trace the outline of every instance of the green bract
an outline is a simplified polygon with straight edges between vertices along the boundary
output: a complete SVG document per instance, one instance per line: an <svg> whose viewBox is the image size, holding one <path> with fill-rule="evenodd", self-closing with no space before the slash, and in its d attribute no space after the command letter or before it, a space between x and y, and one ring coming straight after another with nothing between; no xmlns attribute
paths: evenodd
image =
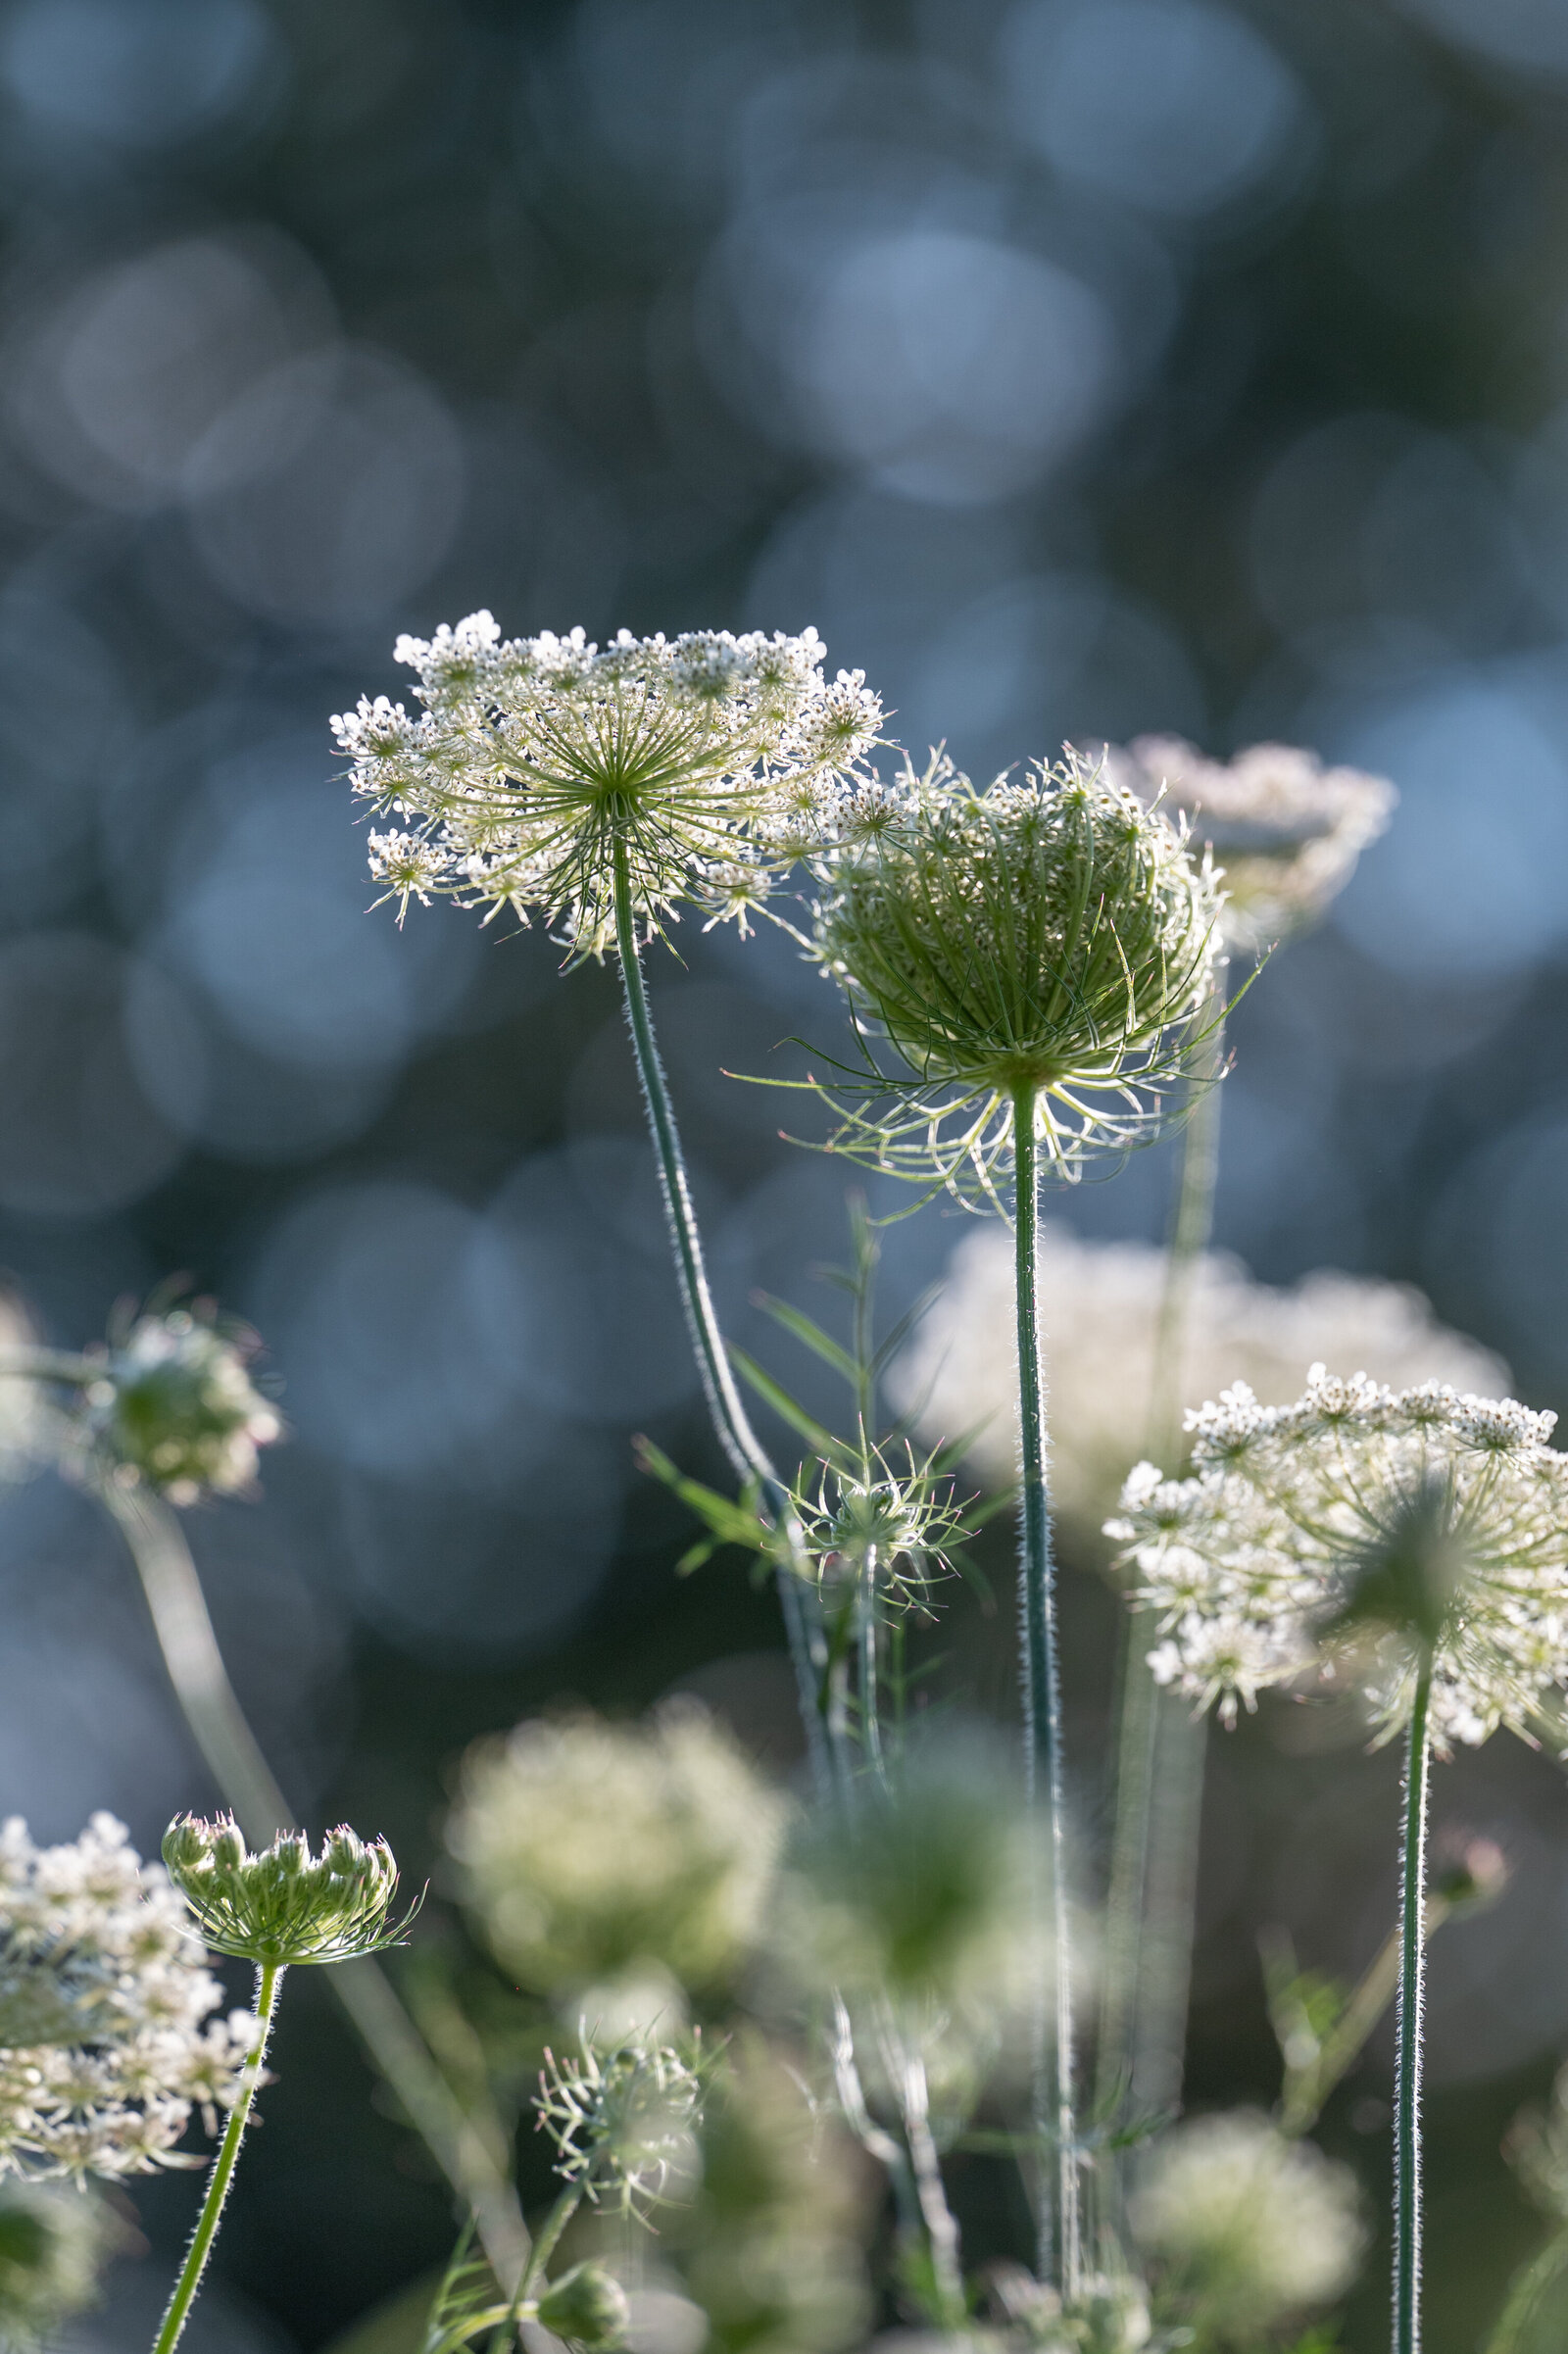
<svg viewBox="0 0 1568 2354"><path fill-rule="evenodd" d="M628 2300L618 2281L600 2265L584 2261L571 2268L548 2287L539 2299L535 2317L546 2329L572 2343L592 2350L620 2346L632 2319Z"/></svg>
<svg viewBox="0 0 1568 2354"><path fill-rule="evenodd" d="M415 1908L394 1925L388 1917L399 1875L390 1849L382 1839L366 1843L344 1826L327 1835L316 1859L304 1835L281 1832L267 1850L251 1854L231 1817L209 1823L186 1815L171 1825L163 1843L164 1863L194 1916L206 1944L217 1951L266 1965L326 1964L362 1958L400 1940Z"/></svg>
<svg viewBox="0 0 1568 2354"><path fill-rule="evenodd" d="M1014 1106L1032 1099L1039 1139L1060 1174L1074 1176L1091 1152L1123 1150L1155 1134L1171 1084L1190 1076L1218 942L1216 877L1190 858L1182 835L1131 793L1110 787L1070 753L1064 762L981 791L943 760L907 783L903 819L820 858L815 953L845 990L866 1044L864 1072L847 1072L852 1103L835 1148L878 1168L989 1194L1010 1158ZM873 1056L868 1040L879 1035L896 1053L891 1066Z"/></svg>

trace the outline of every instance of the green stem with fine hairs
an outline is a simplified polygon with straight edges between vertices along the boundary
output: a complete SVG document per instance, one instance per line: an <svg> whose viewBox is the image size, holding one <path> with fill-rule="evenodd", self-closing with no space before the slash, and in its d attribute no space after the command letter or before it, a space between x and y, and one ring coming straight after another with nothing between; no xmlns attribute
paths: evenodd
<svg viewBox="0 0 1568 2354"><path fill-rule="evenodd" d="M1015 1292L1020 1398L1021 1460L1019 1606L1027 1785L1031 1799L1045 1801L1046 1854L1039 1893L1054 1959L1053 2033L1042 2015L1036 2059L1033 2121L1042 2157L1054 2152L1055 2176L1054 2217L1042 2198L1041 2271L1049 2279L1053 2252L1059 2260L1058 2284L1069 2299L1078 2293L1082 2270L1079 2171L1074 2105L1074 2060L1069 1906L1066 1873L1061 1707L1048 1485L1044 1376L1039 1320L1039 1181L1035 1088L1025 1085L1014 1096L1015 1203Z"/></svg>
<svg viewBox="0 0 1568 2354"><path fill-rule="evenodd" d="M842 1740L825 1739L827 1650L788 1492L753 1428L733 1375L713 1305L684 1156L647 998L625 845L618 837L612 850L615 932L629 1030L647 1113L686 1319L709 1411L718 1440L738 1478L755 1481L764 1509L784 1539L792 1557L777 1568L777 1585L813 1775L819 1788L844 1780L848 1771Z"/></svg>
<svg viewBox="0 0 1568 2354"><path fill-rule="evenodd" d="M1395 2121L1395 2163L1394 2354L1419 2354L1421 2339L1421 2087L1423 2045L1427 1804L1430 1759L1429 1721L1433 1664L1426 1658L1419 1673L1408 1731L1400 1859L1400 1959L1396 2039Z"/></svg>
<svg viewBox="0 0 1568 2354"><path fill-rule="evenodd" d="M260 2025L259 2036L245 2074L242 2090L230 2114L211 2174L196 2228L154 2344L153 2354L172 2354L194 2302L220 2223L261 2075L284 1966L271 1962L258 1965L256 2009Z"/></svg>
<svg viewBox="0 0 1568 2354"><path fill-rule="evenodd" d="M177 1518L162 1498L144 1487L124 1488L112 1475L96 1483L96 1492L122 1532L139 1575L170 1681L193 1739L248 1840L259 1847L297 1822L245 1718L227 1675L196 1565ZM528 2234L508 2174L506 2137L498 2119L476 2124L454 2093L379 1963L368 1957L339 1965L329 1974L332 1989L375 2066L473 2220L488 2260L503 2284L520 2276L529 2254Z"/></svg>
<svg viewBox="0 0 1568 2354"><path fill-rule="evenodd" d="M1115 1806L1106 1898L1096 2077L1096 2113L1105 2119L1124 2106L1141 2115L1175 2108L1181 2096L1207 1728L1186 1705L1154 1685L1141 1622L1130 1614L1123 1624L1117 1717ZM1219 1155L1220 1077L1224 1064L1223 967L1199 1018L1208 1028L1188 1121L1182 1133L1180 1171L1155 1331L1145 1445L1148 1455L1173 1476L1180 1466L1182 1359L1197 1265L1211 1233ZM1123 2156L1110 2157L1109 2199L1115 2211L1101 2220L1112 2238L1118 2229Z"/></svg>

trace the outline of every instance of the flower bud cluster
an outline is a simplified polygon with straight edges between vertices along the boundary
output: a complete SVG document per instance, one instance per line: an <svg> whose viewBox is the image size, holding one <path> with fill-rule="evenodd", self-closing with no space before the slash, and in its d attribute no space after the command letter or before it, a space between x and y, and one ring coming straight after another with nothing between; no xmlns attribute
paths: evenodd
<svg viewBox="0 0 1568 2354"><path fill-rule="evenodd" d="M1361 1375L1336 1379L1314 1365L1303 1397L1284 1407L1262 1407L1243 1384L1189 1415L1196 1476L1171 1483L1147 1463L1128 1475L1119 1517L1106 1525L1141 1582L1137 1599L1155 1613L1163 1640L1150 1657L1155 1676L1233 1720L1239 1700L1250 1707L1259 1689L1312 1672L1359 1690L1386 1730L1405 1720L1421 1667L1431 1664L1433 1739L1441 1745L1482 1742L1501 1724L1527 1735L1568 1685L1568 1457L1547 1446L1554 1417L1429 1382L1397 1393Z"/></svg>
<svg viewBox="0 0 1568 2354"><path fill-rule="evenodd" d="M1251 954L1315 922L1350 878L1362 851L1386 830L1398 797L1389 781L1343 766L1325 770L1315 756L1296 748L1266 743L1244 750L1228 764L1207 760L1182 739L1152 736L1136 740L1129 749L1105 748L1106 777L1152 803L1160 795L1189 820L1194 837L1208 847L1224 872L1227 896L1220 919L1228 945Z"/></svg>
<svg viewBox="0 0 1568 2354"><path fill-rule="evenodd" d="M1115 787L1069 751L1064 762L981 791L942 760L905 781L903 809L878 800L858 828L841 818L836 843L819 860L814 951L866 1031L887 1041L903 1069L873 1066L864 1091L879 1108L849 1117L835 1147L881 1168L962 1186L966 1172L983 1192L1009 1151L1014 1102L1028 1090L1043 1146L1062 1175L1073 1175L1095 1151L1121 1151L1156 1132L1166 1092L1192 1074L1197 1026L1219 947L1216 877L1189 857L1183 835L1133 794Z"/></svg>
<svg viewBox="0 0 1568 2354"><path fill-rule="evenodd" d="M392 1853L384 1839L366 1842L345 1826L328 1834L315 1859L304 1834L280 1832L269 1848L252 1854L231 1817L209 1822L185 1815L171 1825L163 1843L164 1862L211 1948L269 1966L337 1963L376 1952L399 1940L411 1916L394 1925L388 1919L399 1877Z"/></svg>
<svg viewBox="0 0 1568 2354"><path fill-rule="evenodd" d="M598 955L613 930L613 865L624 859L634 912L654 922L683 900L743 920L783 871L830 828L835 780L851 774L878 737L882 710L858 671L826 680L818 637L708 632L637 640L624 631L601 650L581 632L504 641L492 616L481 611L427 641L400 638L395 658L417 671L418 713L381 697L332 720L339 745L353 762L353 789L375 812L406 821L369 837L371 871L402 907L439 896L560 919L577 949Z"/></svg>
<svg viewBox="0 0 1568 2354"><path fill-rule="evenodd" d="M556 2169L566 2182L580 2185L590 2201L644 2218L658 2204L690 2196L700 2170L696 2134L702 2104L701 2080L691 2063L668 2044L628 2043L605 2055L588 2046L564 2062L548 2051L535 2105L538 2126L556 2145Z"/></svg>
<svg viewBox="0 0 1568 2354"><path fill-rule="evenodd" d="M38 1850L15 1818L0 1828L0 2172L45 2177L120 2176L185 2162L173 2154L197 2106L210 2124L238 2099L256 2039L256 2021L243 2011L213 2019L223 1993L190 1933L189 1915L161 1873L143 1870L121 1823L99 1813L76 1842Z"/></svg>
<svg viewBox="0 0 1568 2354"><path fill-rule="evenodd" d="M122 1475L150 1483L177 1505L191 1504L204 1495L238 1493L255 1483L259 1449L282 1436L282 1418L252 1382L247 1364L257 1345L242 1329L223 1330L209 1314L181 1307L164 1312L149 1310L111 1335L101 1377L86 1389L86 1440L97 1454L107 1457Z"/></svg>

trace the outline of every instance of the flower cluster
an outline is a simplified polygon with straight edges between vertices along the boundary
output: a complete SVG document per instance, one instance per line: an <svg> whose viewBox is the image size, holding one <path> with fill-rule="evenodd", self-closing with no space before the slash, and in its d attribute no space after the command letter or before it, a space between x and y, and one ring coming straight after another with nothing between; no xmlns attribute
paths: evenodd
<svg viewBox="0 0 1568 2354"><path fill-rule="evenodd" d="M1207 760L1182 739L1152 736L1137 739L1129 749L1105 748L1106 777L1151 803L1160 796L1189 819L1194 837L1208 846L1224 875L1226 895L1221 920L1228 945L1250 954L1313 923L1349 880L1362 851L1386 830L1398 796L1389 781L1346 767L1323 768L1317 758L1299 749L1266 743L1243 751L1228 764Z"/></svg>
<svg viewBox="0 0 1568 2354"><path fill-rule="evenodd" d="M1313 1672L1359 1688L1381 1725L1392 1730L1406 1718L1421 1669L1432 1667L1432 1733L1439 1745L1481 1742L1501 1724L1526 1734L1568 1681L1568 1458L1546 1445L1554 1417L1430 1383L1396 1393L1361 1375L1336 1380L1315 1364L1304 1396L1287 1407L1262 1407L1243 1384L1192 1414L1195 1477L1164 1482L1153 1465L1137 1465L1125 1485L1122 1516L1107 1526L1140 1577L1139 1601L1156 1614L1162 1641L1150 1659L1157 1679L1233 1718L1238 1700L1251 1706L1258 1689Z"/></svg>
<svg viewBox="0 0 1568 2354"><path fill-rule="evenodd" d="M195 2106L211 2121L237 2101L255 2042L256 2021L244 2011L214 2021L222 1991L190 1933L189 1915L161 1874L143 1870L121 1823L99 1813L76 1842L39 1850L18 1819L0 1828L0 2171L38 2177L121 2176L184 2162L173 2154Z"/></svg>
<svg viewBox="0 0 1568 2354"><path fill-rule="evenodd" d="M702 2100L701 2079L688 2061L669 2045L628 2044L605 2055L588 2046L564 2063L548 2052L535 2104L538 2124L556 2145L556 2169L566 2182L581 2185L591 2203L612 2205L643 2218L658 2202L689 2196L699 2168L696 2134Z"/></svg>
<svg viewBox="0 0 1568 2354"><path fill-rule="evenodd" d="M1252 2347L1274 2326L1340 2296L1354 2278L1366 2241L1354 2176L1308 2143L1287 2140L1260 2113L1240 2111L1189 2120L1153 2145L1139 2169L1130 2210L1134 2232L1147 2257L1190 2319L1201 2325L1200 2342Z"/></svg>
<svg viewBox="0 0 1568 2354"><path fill-rule="evenodd" d="M1198 1259L1190 1277L1177 1395L1204 1398L1239 1378L1267 1405L1298 1396L1303 1368L1317 1360L1356 1364L1396 1389L1437 1379L1459 1389L1494 1393L1507 1386L1507 1368L1478 1345L1438 1324L1424 1296L1409 1286L1320 1270L1287 1291L1261 1285L1232 1256L1212 1252ZM1167 1255L1152 1244L1082 1240L1061 1224L1046 1223L1040 1233L1041 1304L1052 1389L1052 1507L1078 1546L1089 1549L1115 1502L1127 1473L1148 1443L1156 1334L1167 1278ZM944 1289L888 1373L889 1398L932 1441L968 1434L964 1458L987 1484L1004 1489L1017 1471L1017 1419L1012 1238L989 1223L964 1237L952 1256Z"/></svg>
<svg viewBox="0 0 1568 2354"><path fill-rule="evenodd" d="M1192 1074L1218 939L1215 878L1188 856L1183 836L1135 795L1115 786L1069 752L1064 762L981 791L940 759L919 778L906 777L904 809L858 839L846 839L819 861L814 952L845 991L858 1026L888 1042L901 1068L885 1069L865 1043L866 1068L840 1091L867 1104L847 1112L835 1148L875 1167L989 1196L1010 1155L1015 1103L1027 1093L1043 1148L1059 1175L1073 1176L1095 1151L1122 1151L1156 1134L1168 1092Z"/></svg>
<svg viewBox="0 0 1568 2354"><path fill-rule="evenodd" d="M258 1344L243 1329L220 1326L211 1312L181 1307L164 1311L150 1308L112 1331L100 1377L85 1389L85 1442L122 1475L149 1482L177 1505L189 1505L205 1495L238 1494L254 1485L259 1449L282 1436L282 1418L252 1382L248 1365Z"/></svg>
<svg viewBox="0 0 1568 2354"><path fill-rule="evenodd" d="M637 640L624 631L602 650L576 631L503 642L493 616L481 611L427 641L400 638L395 657L418 673L416 715L382 696L333 719L338 742L353 763L353 788L374 810L405 822L369 837L372 872L402 907L439 895L562 921L578 950L598 954L613 932L616 868L621 868L635 915L654 922L683 900L743 920L784 870L831 837L841 809L836 788L878 739L882 709L858 671L825 679L818 637L709 632Z"/></svg>
<svg viewBox="0 0 1568 2354"><path fill-rule="evenodd" d="M412 1913L396 1925L387 1917L399 1879L393 1853L383 1839L366 1842L345 1825L328 1834L315 1858L303 1834L280 1832L268 1848L252 1854L231 1817L212 1823L185 1816L172 1824L163 1843L164 1861L209 1944L218 1951L264 1965L328 1964L363 1958L400 1940Z"/></svg>
<svg viewBox="0 0 1568 2354"><path fill-rule="evenodd" d="M637 1971L663 1973L679 1986L700 1989L723 1984L753 1947L783 1835L786 1808L734 1743L695 1702L666 1703L644 1727L620 1727L587 1715L524 1722L504 1741L479 1743L470 1754L448 1836L472 1904L500 1960L531 1989L553 1995L581 1993Z"/></svg>
<svg viewBox="0 0 1568 2354"><path fill-rule="evenodd" d="M952 1573L953 1555L969 1533L965 1506L936 1455L921 1459L906 1442L902 1448L865 1444L858 1455L829 1462L808 1457L791 1494L808 1559L821 1585L876 1593L891 1609L922 1604L934 1584Z"/></svg>

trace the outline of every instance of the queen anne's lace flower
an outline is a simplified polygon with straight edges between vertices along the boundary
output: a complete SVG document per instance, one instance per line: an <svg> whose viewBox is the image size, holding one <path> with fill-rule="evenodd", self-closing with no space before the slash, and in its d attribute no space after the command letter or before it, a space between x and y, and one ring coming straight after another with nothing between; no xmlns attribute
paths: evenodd
<svg viewBox="0 0 1568 2354"><path fill-rule="evenodd" d="M981 792L943 760L902 781L902 801L861 793L838 822L836 843L817 863L816 953L867 1033L893 1050L887 1065L872 1056L836 1091L852 1103L834 1147L878 1168L989 1195L1010 1156L1015 1103L1028 1090L1042 1148L1060 1175L1072 1177L1095 1152L1121 1152L1158 1132L1168 1092L1190 1075L1218 942L1214 876L1189 858L1182 833L1069 752L1065 761Z"/></svg>
<svg viewBox="0 0 1568 2354"><path fill-rule="evenodd" d="M159 1871L141 1866L121 1824L100 1812L74 1843L39 1850L15 1818L0 1828L0 2170L34 2177L121 2176L187 2162L174 2153L196 2106L210 2125L238 2099L256 2036L256 2020L241 2010L214 2020L222 1992L192 1934L186 1909Z"/></svg>
<svg viewBox="0 0 1568 2354"><path fill-rule="evenodd" d="M1433 1665L1431 1730L1439 1745L1481 1742L1501 1724L1528 1735L1568 1685L1568 1457L1546 1445L1554 1418L1506 1401L1464 1396L1434 1382L1396 1393L1360 1375L1336 1379L1315 1365L1303 1396L1288 1406L1265 1407L1241 1384L1190 1415L1196 1477L1172 1484L1147 1463L1135 1468L1124 1488L1122 1516L1106 1525L1140 1578L1139 1601L1155 1615L1162 1640L1150 1657L1156 1677L1230 1717L1261 1688L1312 1673L1358 1688L1387 1731L1404 1722L1423 1662Z"/></svg>
<svg viewBox="0 0 1568 2354"><path fill-rule="evenodd" d="M1195 838L1208 846L1224 875L1227 894L1220 920L1228 943L1249 954L1313 923L1349 880L1361 852L1386 830L1398 796L1389 781L1346 767L1324 768L1311 753L1269 743L1244 750L1228 764L1207 760L1182 739L1152 736L1136 740L1128 750L1106 747L1105 773L1112 781L1152 802L1158 794L1189 819Z"/></svg>
<svg viewBox="0 0 1568 2354"><path fill-rule="evenodd" d="M1397 1389L1436 1379L1463 1392L1505 1389L1508 1370L1480 1346L1439 1324L1424 1297L1411 1287L1326 1270L1310 1274L1289 1291L1261 1285L1229 1254L1207 1253L1193 1267L1182 1346L1179 1396L1211 1397L1228 1381L1244 1379L1266 1404L1298 1396L1304 1368L1316 1360L1357 1364ZM1041 1306L1052 1391L1052 1490L1054 1510L1079 1544L1097 1537L1148 1437L1158 1318L1167 1277L1167 1253L1148 1243L1082 1240L1061 1224L1047 1223L1040 1232ZM1012 1237L989 1224L964 1237L954 1253L944 1288L888 1376L891 1400L932 1443L967 1437L966 1461L996 1488L1010 1485L1018 1462Z"/></svg>
<svg viewBox="0 0 1568 2354"><path fill-rule="evenodd" d="M395 657L418 672L417 714L382 696L332 721L359 795L376 810L409 822L370 836L371 872L400 904L439 896L564 920L568 937L584 952L599 953L613 928L613 864L623 858L635 914L654 922L683 900L743 921L784 868L820 844L833 825L835 780L851 775L879 733L881 707L857 670L825 680L818 637L709 632L637 640L625 631L602 650L576 631L503 642L493 616L482 611L426 641L401 637Z"/></svg>
<svg viewBox="0 0 1568 2354"><path fill-rule="evenodd" d="M549 2051L535 2105L538 2124L556 2145L556 2169L566 2182L580 2184L592 2203L612 2205L642 2217L659 2202L690 2196L700 2167L696 2134L701 2112L702 2084L694 2068L670 2045L629 2044L603 2056L588 2045L575 2057L561 2062Z"/></svg>
<svg viewBox="0 0 1568 2354"><path fill-rule="evenodd" d="M111 1334L100 1379L87 1386L81 1439L122 1478L146 1481L182 1506L206 1495L236 1494L253 1487L260 1449L282 1436L282 1417L252 1382L248 1365L258 1344L242 1327L221 1327L213 1312L179 1307L125 1317Z"/></svg>

